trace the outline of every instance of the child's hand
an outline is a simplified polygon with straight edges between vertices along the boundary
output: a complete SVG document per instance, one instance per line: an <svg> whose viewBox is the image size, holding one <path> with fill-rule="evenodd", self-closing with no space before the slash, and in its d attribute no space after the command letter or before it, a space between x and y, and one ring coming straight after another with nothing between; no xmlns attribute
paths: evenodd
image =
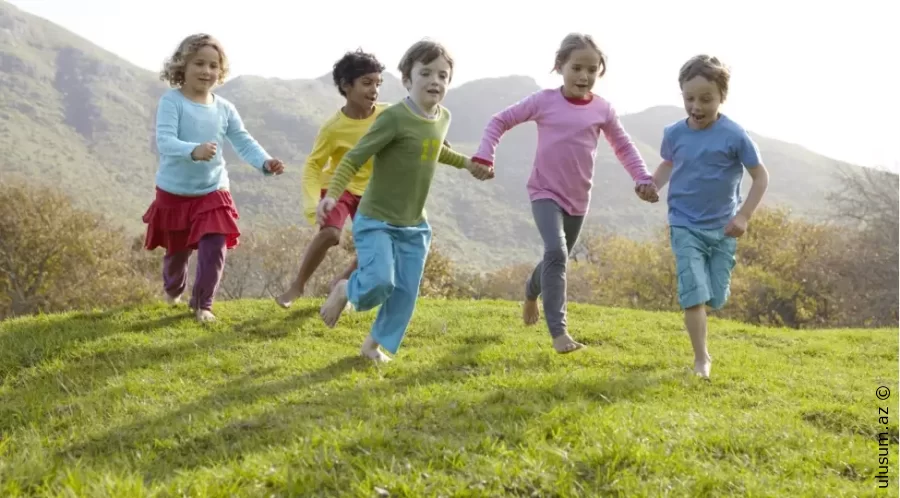
<svg viewBox="0 0 900 498"><path fill-rule="evenodd" d="M326 219L328 215L335 206L336 204L336 200L329 197L324 197L319 203L316 210L316 216L317 222L320 226L324 225Z"/></svg>
<svg viewBox="0 0 900 498"><path fill-rule="evenodd" d="M640 199L650 203L654 203L658 202L659 198L658 192L656 188L655 184L644 184L635 186L635 192Z"/></svg>
<svg viewBox="0 0 900 498"><path fill-rule="evenodd" d="M466 164L466 169L476 178L482 181L494 177L493 168L487 166L483 164L477 163L469 159Z"/></svg>
<svg viewBox="0 0 900 498"><path fill-rule="evenodd" d="M217 144L213 141L198 145L191 153L192 160L199 161L208 161L213 158L216 154L217 150Z"/></svg>
<svg viewBox="0 0 900 498"><path fill-rule="evenodd" d="M743 214L737 213L730 221L725 228L724 233L727 236L737 238L741 237L746 231L749 221Z"/></svg>
<svg viewBox="0 0 900 498"><path fill-rule="evenodd" d="M267 171L272 173L278 175L282 174L284 170L284 165L282 161L278 159L270 159L265 162L263 168Z"/></svg>

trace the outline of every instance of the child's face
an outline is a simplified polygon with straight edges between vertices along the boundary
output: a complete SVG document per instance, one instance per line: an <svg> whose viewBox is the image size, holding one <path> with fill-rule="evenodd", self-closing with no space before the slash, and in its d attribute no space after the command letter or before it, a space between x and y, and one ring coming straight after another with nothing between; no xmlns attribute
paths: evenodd
<svg viewBox="0 0 900 498"><path fill-rule="evenodd" d="M352 85L344 85L343 89L346 94L347 101L362 109L367 109L372 107L377 101L379 94L380 87L383 82L382 74L378 72L373 72L361 76L355 79Z"/></svg>
<svg viewBox="0 0 900 498"><path fill-rule="evenodd" d="M688 123L693 129L704 129L716 120L718 116L718 108L722 102L721 93L715 82L706 79L701 74L687 81L682 86L682 91L685 108L689 116Z"/></svg>
<svg viewBox="0 0 900 498"><path fill-rule="evenodd" d="M452 69L446 58L441 56L424 65L421 61L414 62L410 80L403 82L414 102L425 110L431 111L441 102L445 95L452 75Z"/></svg>
<svg viewBox="0 0 900 498"><path fill-rule="evenodd" d="M185 67L185 87L195 92L200 93L208 92L217 84L220 73L220 54L216 49L210 46L204 46L194 54L188 57Z"/></svg>
<svg viewBox="0 0 900 498"><path fill-rule="evenodd" d="M600 55L597 51L590 47L573 50L568 59L559 70L563 77L564 83L563 91L567 97L579 99L586 99L590 93L596 81L600 69L601 59Z"/></svg>

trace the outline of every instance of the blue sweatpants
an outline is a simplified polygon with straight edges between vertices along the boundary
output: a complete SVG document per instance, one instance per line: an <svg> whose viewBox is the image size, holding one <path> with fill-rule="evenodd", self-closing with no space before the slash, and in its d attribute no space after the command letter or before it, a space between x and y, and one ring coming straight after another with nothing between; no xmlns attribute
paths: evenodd
<svg viewBox="0 0 900 498"><path fill-rule="evenodd" d="M416 226L404 227L392 225L357 213L353 221L353 235L358 261L358 268L351 275L348 282L348 299L357 311L366 311L381 305L371 330L371 335L380 345L393 354L399 349L414 311L432 237L431 227L426 221Z"/></svg>

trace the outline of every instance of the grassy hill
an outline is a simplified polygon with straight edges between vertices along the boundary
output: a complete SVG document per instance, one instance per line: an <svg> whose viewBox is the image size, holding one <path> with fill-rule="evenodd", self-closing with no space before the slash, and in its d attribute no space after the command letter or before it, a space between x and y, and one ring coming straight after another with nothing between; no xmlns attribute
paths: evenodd
<svg viewBox="0 0 900 498"><path fill-rule="evenodd" d="M896 489L897 402L875 399L877 386L897 386L897 330L792 331L755 328L713 319L710 342L715 362L711 384L689 375L690 347L679 316L572 305L572 332L591 347L567 357L552 353L545 330L520 326L518 306L501 302L422 301L406 341L395 361L377 368L355 356L372 318L370 313L347 315L335 330L326 330L315 315L319 302L298 302L295 310L285 313L269 301L232 301L216 305L220 323L202 328L183 310L154 306L128 310L38 316L0 322L0 495L8 496L641 496L875 496L879 433L891 443L890 488ZM879 407L890 408L890 422L878 421Z"/></svg>
<svg viewBox="0 0 900 498"><path fill-rule="evenodd" d="M155 169L154 121L157 99L165 88L153 72L142 69L52 23L26 13L0 0L0 176L63 186L82 204L105 214L135 235L142 233L140 218L153 196ZM230 148L226 147L236 200L241 211L245 231L304 223L299 205L301 168L320 124L341 102L327 75L312 80L286 80L248 76L233 78L219 92L236 104L251 131L270 152L288 161L289 171L277 179L265 178L236 159ZM440 170L428 207L438 243L454 258L485 268L534 259L540 252L539 238L532 224L525 188L535 146L535 125L525 124L507 135L498 150L496 181L476 184L464 171ZM784 203L803 215L819 214L824 193L837 186L833 175L840 163L812 153L800 147L764 137L757 137L773 178L766 204ZM596 179L589 228L603 225L636 238L665 223L665 205L647 206L634 197L629 179L605 143L601 143L596 163ZM449 137L455 148L471 153L491 115L538 88L530 77L514 76L479 80L452 88L445 102L455 117ZM681 109L660 106L622 118L651 168L658 164L658 147L663 126L683 116ZM381 96L392 103L405 95L398 79L389 73Z"/></svg>

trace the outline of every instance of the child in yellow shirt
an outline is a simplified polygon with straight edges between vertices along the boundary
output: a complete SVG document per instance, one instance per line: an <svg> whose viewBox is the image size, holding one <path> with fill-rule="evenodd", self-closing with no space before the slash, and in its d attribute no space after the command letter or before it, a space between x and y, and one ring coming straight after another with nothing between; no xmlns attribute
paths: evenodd
<svg viewBox="0 0 900 498"><path fill-rule="evenodd" d="M302 179L304 213L310 224L316 224L316 207L325 194L334 171L346 152L353 148L388 104L376 103L385 67L374 55L358 50L346 54L334 64L332 75L337 89L346 99L346 104L322 125L316 138L313 148L306 161ZM287 291L275 299L282 308L288 308L294 300L303 295L306 284L330 248L339 244L341 232L346 221L355 215L363 193L368 185L372 169L372 159L368 159L353 176L304 254L297 277ZM333 283L347 278L357 267L356 256L343 273L335 278Z"/></svg>

